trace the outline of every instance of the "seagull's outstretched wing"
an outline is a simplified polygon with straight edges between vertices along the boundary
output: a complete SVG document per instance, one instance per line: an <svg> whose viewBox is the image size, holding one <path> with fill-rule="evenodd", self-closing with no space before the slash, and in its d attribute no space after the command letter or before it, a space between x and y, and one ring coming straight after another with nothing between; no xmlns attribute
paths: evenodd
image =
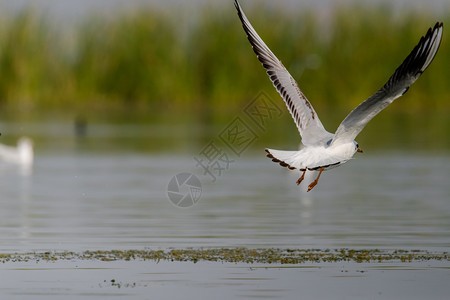
<svg viewBox="0 0 450 300"><path fill-rule="evenodd" d="M333 139L332 144L339 144L353 141L360 132L372 118L390 104L397 98L403 95L409 89L410 85L414 83L430 64L437 52L441 41L443 29L443 24L438 22L433 29L430 28L425 36L421 38L418 44L396 70L385 85L367 100L363 102L350 113L343 121L338 128Z"/></svg>
<svg viewBox="0 0 450 300"><path fill-rule="evenodd" d="M315 111L310 103L300 90L296 82L283 65L280 60L276 57L259 36L252 26L242 10L237 0L235 0L235 4L238 14L248 38L257 57L262 64L274 85L284 100L296 124L302 138L303 145L312 145L328 141L333 135L325 130Z"/></svg>

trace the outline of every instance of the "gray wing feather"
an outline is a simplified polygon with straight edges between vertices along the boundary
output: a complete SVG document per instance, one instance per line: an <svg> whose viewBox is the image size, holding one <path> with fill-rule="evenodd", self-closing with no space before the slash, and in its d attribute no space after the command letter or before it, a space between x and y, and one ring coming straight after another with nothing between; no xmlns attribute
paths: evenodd
<svg viewBox="0 0 450 300"><path fill-rule="evenodd" d="M312 145L328 141L333 135L325 130L310 102L307 99L300 90L296 82L278 58L272 52L259 36L252 26L242 10L237 0L235 0L235 4L238 14L248 38L257 57L267 72L273 84L284 100L296 124L302 138L303 145Z"/></svg>
<svg viewBox="0 0 450 300"><path fill-rule="evenodd" d="M343 121L338 128L333 139L332 144L339 144L353 141L360 132L371 119L396 99L404 94L409 88L420 76L430 64L437 52L441 41L443 29L443 24L438 22L433 29L430 28L425 36L421 38L418 44L396 70L385 85L373 95L353 110Z"/></svg>

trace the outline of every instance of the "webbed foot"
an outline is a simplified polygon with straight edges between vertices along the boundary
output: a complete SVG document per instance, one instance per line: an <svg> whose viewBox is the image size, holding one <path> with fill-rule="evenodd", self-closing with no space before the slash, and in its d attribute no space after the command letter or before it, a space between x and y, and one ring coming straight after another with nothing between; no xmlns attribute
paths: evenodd
<svg viewBox="0 0 450 300"><path fill-rule="evenodd" d="M316 186L321 175L324 170L324 168L320 168L319 174L318 175L316 179L311 183L310 184L308 187L307 193L308 192L314 188Z"/></svg>
<svg viewBox="0 0 450 300"><path fill-rule="evenodd" d="M296 181L297 185L301 185L300 184L304 179L304 175L305 177L306 170L304 171L303 172L301 176L297 181L297 183Z"/></svg>

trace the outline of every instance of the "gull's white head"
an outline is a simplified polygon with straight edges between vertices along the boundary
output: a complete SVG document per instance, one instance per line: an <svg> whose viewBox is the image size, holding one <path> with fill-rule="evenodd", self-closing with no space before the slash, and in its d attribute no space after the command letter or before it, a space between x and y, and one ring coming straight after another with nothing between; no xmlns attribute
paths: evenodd
<svg viewBox="0 0 450 300"><path fill-rule="evenodd" d="M359 144L355 141L351 142L350 142L339 144L331 144L328 149L330 155L339 159L341 163L345 162L352 158L356 152L361 152L363 151L359 148Z"/></svg>
<svg viewBox="0 0 450 300"><path fill-rule="evenodd" d="M358 152L363 153L362 149L360 148L358 143L355 141L354 140L355 148L355 152Z"/></svg>

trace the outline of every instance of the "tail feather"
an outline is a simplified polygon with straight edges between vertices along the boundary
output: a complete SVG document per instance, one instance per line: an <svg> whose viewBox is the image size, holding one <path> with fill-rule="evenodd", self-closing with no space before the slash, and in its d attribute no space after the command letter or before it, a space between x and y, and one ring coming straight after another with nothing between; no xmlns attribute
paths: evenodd
<svg viewBox="0 0 450 300"><path fill-rule="evenodd" d="M285 151L269 149L265 149L266 154L267 152L267 157L272 159L272 161L280 164L281 166L286 167L291 170L299 169L302 171L307 170L303 168L299 168L293 165L292 157L297 153L299 152L297 151Z"/></svg>

